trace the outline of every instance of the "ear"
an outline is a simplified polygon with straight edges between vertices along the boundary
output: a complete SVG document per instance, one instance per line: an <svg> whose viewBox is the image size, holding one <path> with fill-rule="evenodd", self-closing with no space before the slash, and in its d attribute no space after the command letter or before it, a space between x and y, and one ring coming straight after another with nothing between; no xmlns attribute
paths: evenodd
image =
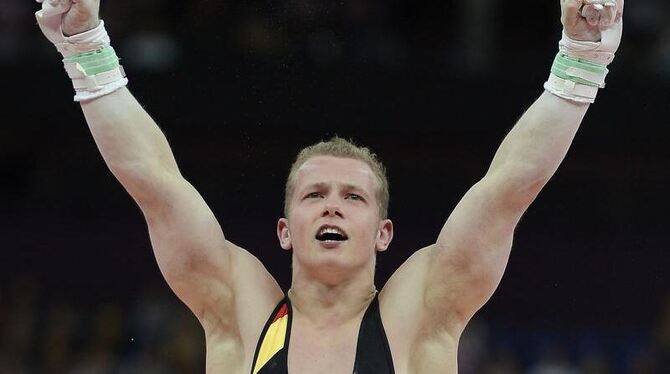
<svg viewBox="0 0 670 374"><path fill-rule="evenodd" d="M283 249L288 250L292 249L292 247L289 229L288 220L285 218L279 218L277 225L277 236L279 240L280 245Z"/></svg>
<svg viewBox="0 0 670 374"><path fill-rule="evenodd" d="M390 219L387 219L380 221L379 229L378 229L376 241L376 250L380 252L384 251L387 249L393 238L393 224Z"/></svg>

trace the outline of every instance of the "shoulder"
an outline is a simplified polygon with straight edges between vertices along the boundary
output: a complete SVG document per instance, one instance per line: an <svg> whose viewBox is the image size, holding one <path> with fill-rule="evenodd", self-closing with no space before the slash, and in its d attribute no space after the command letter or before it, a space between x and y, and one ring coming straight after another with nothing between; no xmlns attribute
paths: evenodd
<svg viewBox="0 0 670 374"><path fill-rule="evenodd" d="M451 328L449 324L439 323L441 319L434 315L435 311L426 304L426 295L429 285L429 271L434 261L432 256L436 245L431 245L416 251L389 279L379 294L380 313L382 321L396 365L405 367L413 357L422 357L432 360L436 357L447 357L454 360L460 334L460 328ZM440 310L443 318L449 315L449 310Z"/></svg>
<svg viewBox="0 0 670 374"><path fill-rule="evenodd" d="M223 347L238 347L248 360L249 353L253 354L264 326L285 296L280 286L258 259L246 250L231 243L232 258L229 276L232 282L226 287L219 287L215 284L210 285L211 289L207 293L207 306L199 319L206 335L208 350L213 349L219 350Z"/></svg>

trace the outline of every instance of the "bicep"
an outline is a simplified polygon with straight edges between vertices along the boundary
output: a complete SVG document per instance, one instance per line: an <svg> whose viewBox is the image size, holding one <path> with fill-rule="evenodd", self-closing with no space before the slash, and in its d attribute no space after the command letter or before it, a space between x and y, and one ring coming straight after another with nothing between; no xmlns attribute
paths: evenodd
<svg viewBox="0 0 670 374"><path fill-rule="evenodd" d="M170 287L175 293L195 314L203 325L207 324L230 331L240 328L244 329L246 314L240 310L240 294L246 293L244 302L254 302L259 310L271 309L277 298L281 296L281 291L274 279L257 259L245 250L227 241L215 216L202 197L191 184L180 176L164 175L155 181L154 192L159 197L140 205L147 222L153 250L161 272Z"/></svg>
<svg viewBox="0 0 670 374"><path fill-rule="evenodd" d="M178 176L162 175L152 190L157 197L140 205L146 220L154 254L161 273L173 291L183 301L200 317L205 306L203 301L211 298L210 292L217 291L223 293L230 292L230 274L231 254L221 229L213 214L200 195L190 183Z"/></svg>
<svg viewBox="0 0 670 374"><path fill-rule="evenodd" d="M387 319L396 320L403 330L401 335L408 336L415 334L425 337L439 331L445 332L452 336L458 336L471 317L491 296L501 279L509 257L514 229L523 211L524 202L505 199L505 195L495 180L483 179L467 192L451 214L441 231L436 243L416 252L394 273L385 286L383 291L385 308L388 312Z"/></svg>
<svg viewBox="0 0 670 374"><path fill-rule="evenodd" d="M534 197L513 191L501 181L492 176L483 179L472 187L460 201L441 230L435 245L426 255L431 257L427 271L425 300L427 307L443 317L448 313L449 321L463 326L471 317L491 297L501 280L508 261L512 245L514 231L523 213Z"/></svg>

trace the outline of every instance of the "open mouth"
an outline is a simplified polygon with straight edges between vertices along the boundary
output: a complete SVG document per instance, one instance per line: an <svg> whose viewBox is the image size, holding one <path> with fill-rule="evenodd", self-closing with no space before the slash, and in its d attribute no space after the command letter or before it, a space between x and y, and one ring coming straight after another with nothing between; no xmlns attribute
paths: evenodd
<svg viewBox="0 0 670 374"><path fill-rule="evenodd" d="M330 225L324 225L319 228L315 237L318 240L323 242L328 241L336 241L334 242L344 241L348 239L348 237L344 231L340 228L336 226Z"/></svg>

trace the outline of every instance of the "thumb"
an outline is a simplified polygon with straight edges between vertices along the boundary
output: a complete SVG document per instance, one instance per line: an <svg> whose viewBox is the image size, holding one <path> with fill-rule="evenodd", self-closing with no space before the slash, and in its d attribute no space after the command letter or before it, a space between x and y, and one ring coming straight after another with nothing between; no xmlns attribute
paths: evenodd
<svg viewBox="0 0 670 374"><path fill-rule="evenodd" d="M41 0L37 1L42 4L41 10L37 12L40 17L47 17L55 15L67 13L71 7L71 1L67 0L46 0L48 1Z"/></svg>
<svg viewBox="0 0 670 374"><path fill-rule="evenodd" d="M572 26L576 25L583 20L580 13L581 8L584 4L584 0L561 0L562 15L561 19L564 26Z"/></svg>

